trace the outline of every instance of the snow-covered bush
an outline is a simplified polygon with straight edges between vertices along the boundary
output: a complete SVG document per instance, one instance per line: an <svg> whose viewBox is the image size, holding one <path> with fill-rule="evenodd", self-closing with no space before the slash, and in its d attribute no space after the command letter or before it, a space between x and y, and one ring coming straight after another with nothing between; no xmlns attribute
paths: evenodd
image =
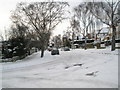
<svg viewBox="0 0 120 90"><path fill-rule="evenodd" d="M28 40L27 40L22 37L16 37L18 38L13 38L8 41L5 48L4 47L3 53L4 59L7 58L11 58L15 56L19 56L20 60L21 59L25 57L29 47L28 42Z"/></svg>
<svg viewBox="0 0 120 90"><path fill-rule="evenodd" d="M28 49L27 45L29 45L27 43L28 41L21 37L16 37L18 38L14 38L10 40L11 44L12 48L11 46L12 50L13 56L20 56L20 57L26 54Z"/></svg>
<svg viewBox="0 0 120 90"><path fill-rule="evenodd" d="M3 43L2 46L2 59L8 58L12 58L12 52L11 45L9 41L3 41L5 42L1 42Z"/></svg>

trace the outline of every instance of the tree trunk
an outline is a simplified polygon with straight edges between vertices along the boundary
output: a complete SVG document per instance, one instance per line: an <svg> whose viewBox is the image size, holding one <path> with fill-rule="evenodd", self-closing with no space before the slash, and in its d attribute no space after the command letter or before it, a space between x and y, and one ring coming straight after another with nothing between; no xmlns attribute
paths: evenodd
<svg viewBox="0 0 120 90"><path fill-rule="evenodd" d="M42 47L41 50L41 59L44 55L44 47Z"/></svg>
<svg viewBox="0 0 120 90"><path fill-rule="evenodd" d="M116 32L116 28L113 24L112 29L112 38L111 47L111 51L114 51L115 49L115 40Z"/></svg>
<svg viewBox="0 0 120 90"><path fill-rule="evenodd" d="M86 29L85 41L85 48L84 48L86 51L87 47L87 41L88 29L88 25Z"/></svg>
<svg viewBox="0 0 120 90"><path fill-rule="evenodd" d="M87 45L86 47L87 43L87 39L85 35L85 44L84 48L86 51L87 47Z"/></svg>
<svg viewBox="0 0 120 90"><path fill-rule="evenodd" d="M72 49L74 49L74 37L75 35L73 31L72 38Z"/></svg>

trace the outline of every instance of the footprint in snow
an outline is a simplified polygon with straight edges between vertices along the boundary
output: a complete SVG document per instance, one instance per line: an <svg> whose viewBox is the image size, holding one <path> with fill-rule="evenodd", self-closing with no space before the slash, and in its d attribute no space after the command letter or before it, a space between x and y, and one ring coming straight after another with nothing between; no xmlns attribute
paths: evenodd
<svg viewBox="0 0 120 90"><path fill-rule="evenodd" d="M88 76L96 76L96 73L100 72L98 71L89 73L85 74Z"/></svg>
<svg viewBox="0 0 120 90"><path fill-rule="evenodd" d="M74 66L82 66L84 64L75 64L72 66L66 66L65 69L67 69Z"/></svg>
<svg viewBox="0 0 120 90"><path fill-rule="evenodd" d="M71 68L70 67L70 66L66 66L65 69Z"/></svg>
<svg viewBox="0 0 120 90"><path fill-rule="evenodd" d="M84 64L75 64L72 66L82 66Z"/></svg>

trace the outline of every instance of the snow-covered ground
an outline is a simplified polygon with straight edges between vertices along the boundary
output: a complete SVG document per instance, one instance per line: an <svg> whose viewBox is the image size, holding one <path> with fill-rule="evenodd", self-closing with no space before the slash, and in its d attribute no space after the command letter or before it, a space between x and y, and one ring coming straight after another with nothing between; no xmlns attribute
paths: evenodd
<svg viewBox="0 0 120 90"><path fill-rule="evenodd" d="M85 50L81 49L76 49L69 51L60 51L60 55L51 55L51 53L47 51L45 52L45 56L42 58L40 58L40 52L35 53L30 56L27 57L21 61L5 63L2 64L2 68L0 68L0 71L2 71L2 87L5 88L118 88L118 50L110 52L110 48L106 48L108 49L89 49Z"/></svg>

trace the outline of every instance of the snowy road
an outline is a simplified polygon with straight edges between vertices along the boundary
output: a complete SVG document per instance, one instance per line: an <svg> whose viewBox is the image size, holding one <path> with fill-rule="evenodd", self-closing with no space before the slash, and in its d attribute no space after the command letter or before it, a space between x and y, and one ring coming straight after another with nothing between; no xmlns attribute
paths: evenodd
<svg viewBox="0 0 120 90"><path fill-rule="evenodd" d="M40 56L40 52L35 53L32 55L26 58L22 61L19 61L11 63L3 63L2 66L2 87L5 88L117 88L118 86L118 50L111 52L108 47L105 51L105 48L104 50L100 49L101 50L93 49L84 50L80 49L72 50L68 52L62 51L60 51L60 55L54 56L50 55L50 52L46 51L45 53L45 57L41 59Z"/></svg>

